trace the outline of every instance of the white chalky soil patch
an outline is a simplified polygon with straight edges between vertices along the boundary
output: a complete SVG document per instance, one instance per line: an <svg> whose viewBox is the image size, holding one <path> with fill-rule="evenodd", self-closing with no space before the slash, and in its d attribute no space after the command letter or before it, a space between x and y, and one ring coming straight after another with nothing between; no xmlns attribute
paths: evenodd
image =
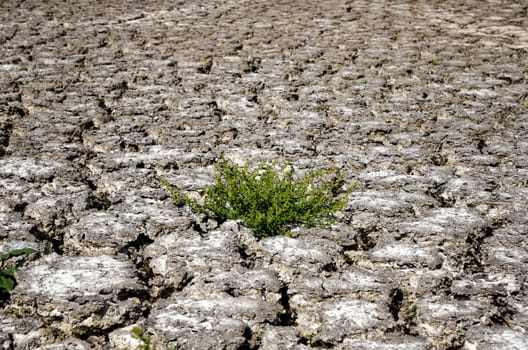
<svg viewBox="0 0 528 350"><path fill-rule="evenodd" d="M477 327L469 331L469 335L462 349L465 350L491 350L495 349L508 350L523 350L528 349L528 334L519 330L501 327L490 328Z"/></svg>
<svg viewBox="0 0 528 350"><path fill-rule="evenodd" d="M450 318L454 319L468 317L474 317L481 314L487 307L487 305L474 300L461 301L457 301L446 298L433 297L428 299L422 300L418 302L418 308L420 311L421 318L423 322L433 321L433 322L445 320Z"/></svg>
<svg viewBox="0 0 528 350"><path fill-rule="evenodd" d="M376 325L379 321L379 312L377 303L372 303L359 300L351 300L349 301L344 301L333 304L327 304L323 306L322 319L330 323L342 322L346 322L355 328L368 328Z"/></svg>
<svg viewBox="0 0 528 350"><path fill-rule="evenodd" d="M399 225L402 230L407 230L411 232L433 234L438 234L445 233L453 235L454 234L462 234L466 233L468 229L472 229L485 224L485 220L481 217L464 208L438 208L433 210L426 216L416 221L404 223Z"/></svg>
<svg viewBox="0 0 528 350"><path fill-rule="evenodd" d="M65 239L65 245L73 249L78 249L92 247L113 248L123 246L137 238L138 230L134 226L129 224L114 216L107 213L92 213L81 218L78 223L74 224L70 229L69 235ZM112 253L110 249L107 253Z"/></svg>
<svg viewBox="0 0 528 350"><path fill-rule="evenodd" d="M32 158L11 157L13 158L0 160L0 177L7 177L14 176L25 179L32 180L40 178L49 178L60 169L64 171L72 168L68 164L63 162L47 160L45 161Z"/></svg>
<svg viewBox="0 0 528 350"><path fill-rule="evenodd" d="M127 262L121 261L107 255L98 256L62 257L49 263L35 266L24 273L25 278L19 279L19 285L17 289L26 294L34 294L46 296L54 300L60 300L97 295L104 290L119 290L127 287L140 288L138 281L133 276L133 267Z"/></svg>
<svg viewBox="0 0 528 350"><path fill-rule="evenodd" d="M336 248L335 245L331 246L329 241L326 247L327 251L323 250L318 246L309 246L303 240L282 236L267 238L261 241L261 246L264 251L274 258L279 258L284 263L291 265L297 264L301 261L318 262L326 261L331 259L331 255L327 253L335 253Z"/></svg>
<svg viewBox="0 0 528 350"><path fill-rule="evenodd" d="M388 311L377 303L358 299L351 300L342 300L331 302L322 302L303 307L297 310L297 328L300 333L306 336L316 336L325 341L330 341L334 342L355 334L368 332L374 329L383 329L390 328L393 324L392 318Z"/></svg>
<svg viewBox="0 0 528 350"><path fill-rule="evenodd" d="M423 338L418 337L406 336L399 336L392 338L383 338L379 340L351 340L345 339L344 344L348 348L356 350L369 350L373 349L394 350L431 350L432 346L428 341Z"/></svg>

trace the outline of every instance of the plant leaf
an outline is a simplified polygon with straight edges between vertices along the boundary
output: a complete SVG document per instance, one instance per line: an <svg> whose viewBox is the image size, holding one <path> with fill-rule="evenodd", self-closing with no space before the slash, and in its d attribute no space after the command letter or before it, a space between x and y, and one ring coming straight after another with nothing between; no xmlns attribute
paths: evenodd
<svg viewBox="0 0 528 350"><path fill-rule="evenodd" d="M6 260L12 257L26 254L30 254L35 252L37 251L31 248L20 248L22 249L18 249L12 250L6 254L0 255L0 260Z"/></svg>
<svg viewBox="0 0 528 350"><path fill-rule="evenodd" d="M2 289L8 292L9 294L14 288L14 281L12 278L8 278L1 276L0 277L0 289Z"/></svg>
<svg viewBox="0 0 528 350"><path fill-rule="evenodd" d="M4 269L0 269L0 274L9 276L14 277L15 272L19 270L15 268L6 268Z"/></svg>

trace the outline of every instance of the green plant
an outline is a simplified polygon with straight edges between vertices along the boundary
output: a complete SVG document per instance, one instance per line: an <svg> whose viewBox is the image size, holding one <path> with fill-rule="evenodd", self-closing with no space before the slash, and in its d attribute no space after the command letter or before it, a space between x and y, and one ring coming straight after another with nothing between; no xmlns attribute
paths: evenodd
<svg viewBox="0 0 528 350"><path fill-rule="evenodd" d="M15 278L14 276L17 269L13 267L4 267L5 262L9 259L13 257L23 255L30 254L35 252L35 250L31 248L23 248L19 249L16 249L9 252L0 256L0 292L5 292L10 293L14 289L15 285Z"/></svg>
<svg viewBox="0 0 528 350"><path fill-rule="evenodd" d="M415 326L418 324L418 308L416 304L417 303L411 303L407 308L403 316L403 320L404 322L408 327Z"/></svg>
<svg viewBox="0 0 528 350"><path fill-rule="evenodd" d="M334 222L333 214L346 206L348 194L355 188L356 183L346 191L341 191L344 184L344 177L334 169L313 170L303 177L294 177L292 169L287 164L278 168L276 162L263 162L251 171L247 162L244 167L240 168L224 159L216 165L215 183L204 190L203 204L190 198L171 186L166 180L160 179L170 193L173 199L178 205L190 207L194 211L199 212L222 221L230 219L242 220L261 237L283 234L287 234L293 226L302 224L310 227L317 226L327 226Z"/></svg>
<svg viewBox="0 0 528 350"><path fill-rule="evenodd" d="M148 334L142 329L138 327L134 327L131 331L132 335L132 337L140 341L142 343L138 346L142 350L157 350L157 342L152 342L150 334ZM168 350L176 350L175 348L171 348L169 347L165 349Z"/></svg>

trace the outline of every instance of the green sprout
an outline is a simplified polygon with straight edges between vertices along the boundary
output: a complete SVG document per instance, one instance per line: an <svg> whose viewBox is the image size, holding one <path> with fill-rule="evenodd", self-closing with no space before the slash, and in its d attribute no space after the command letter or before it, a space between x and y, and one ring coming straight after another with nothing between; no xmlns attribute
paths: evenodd
<svg viewBox="0 0 528 350"><path fill-rule="evenodd" d="M15 273L19 270L13 267L5 267L4 265L6 261L13 257L34 253L36 251L31 248L22 248L13 250L5 254L0 255L0 292L4 292L11 293L15 286Z"/></svg>
<svg viewBox="0 0 528 350"><path fill-rule="evenodd" d="M138 327L134 327L131 331L132 335L132 337L140 341L139 349L144 350L157 350L157 342L152 342L151 335L146 333L144 330ZM176 350L175 348L171 348L169 347L165 349L168 350Z"/></svg>

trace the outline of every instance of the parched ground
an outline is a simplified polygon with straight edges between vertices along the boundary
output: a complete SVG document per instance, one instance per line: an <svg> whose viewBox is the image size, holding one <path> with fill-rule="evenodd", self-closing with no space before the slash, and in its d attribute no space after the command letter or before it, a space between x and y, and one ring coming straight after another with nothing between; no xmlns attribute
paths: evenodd
<svg viewBox="0 0 528 350"><path fill-rule="evenodd" d="M16 259L19 269L15 291L0 306L0 349L133 349L138 346L129 333L135 324L149 331L160 343L184 349L377 349L384 350L467 349L528 350L528 4L524 1L126 1L0 1L0 254L19 247L34 247L38 253ZM345 174L348 185L359 179L358 189L350 196L347 208L330 229L296 229L293 236L259 239L239 221L220 224L175 206L160 183L160 176L193 195L213 181L213 165L222 156L239 163L276 159L291 162L296 172L334 165Z"/></svg>

